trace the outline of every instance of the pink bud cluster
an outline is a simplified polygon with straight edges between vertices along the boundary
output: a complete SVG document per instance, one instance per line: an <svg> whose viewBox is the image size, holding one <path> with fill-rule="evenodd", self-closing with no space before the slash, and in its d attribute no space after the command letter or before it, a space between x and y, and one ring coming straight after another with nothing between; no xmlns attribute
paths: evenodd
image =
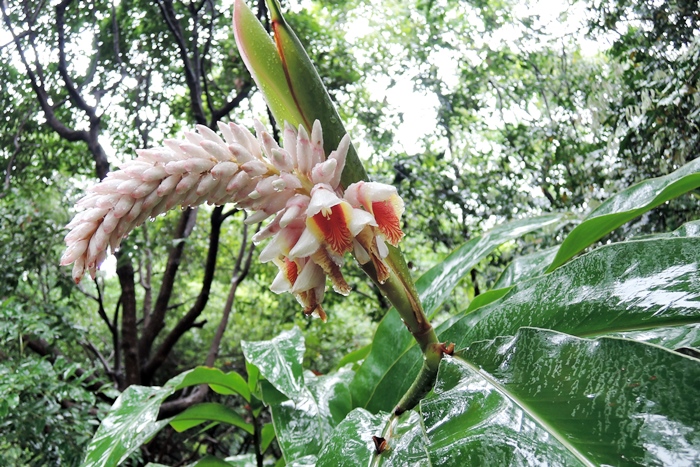
<svg viewBox="0 0 700 467"><path fill-rule="evenodd" d="M322 130L319 121L314 122L310 136L301 124L298 131L286 123L283 135L284 147L280 147L259 121L255 121L256 137L247 128L231 123L218 125L223 138L205 126L199 125L196 132L185 132L185 140L166 140L163 147L136 151L139 157L125 163L92 188L75 206L81 210L67 226L70 231L65 238L67 248L61 259L61 265L74 264L72 275L77 284L87 270L93 277L109 251L115 252L126 235L145 221L178 206L217 205L232 203L252 213L245 222L253 224L275 215L274 219L254 236L255 243L273 237L260 256L262 262L274 261L281 270L270 288L277 293L289 291L295 295L307 314L316 313L324 319L326 315L321 306L327 276L338 293L347 294L350 289L340 271L345 253L352 252L360 263L373 262L379 280L383 282L389 277L389 270L384 260L388 254L386 242L396 245L401 238L400 217L403 212L403 203L393 186L370 182L357 182L343 190L340 181L350 143L347 134L327 158L324 152Z"/></svg>

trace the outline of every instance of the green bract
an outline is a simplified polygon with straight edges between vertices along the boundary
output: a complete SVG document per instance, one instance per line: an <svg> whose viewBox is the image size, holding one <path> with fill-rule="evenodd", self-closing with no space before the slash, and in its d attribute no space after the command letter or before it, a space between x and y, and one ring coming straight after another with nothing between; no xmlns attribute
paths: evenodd
<svg viewBox="0 0 700 467"><path fill-rule="evenodd" d="M324 148L327 154L336 148L346 131L335 107L312 62L295 34L282 15L277 0L267 0L272 19L273 41L243 0L236 0L234 7L234 31L236 42L247 67L261 91L274 117L281 126L285 121L296 127L303 125L309 132L314 121L319 120L322 124L324 136ZM341 184L346 187L354 182L368 179L366 172L351 144L342 178Z"/></svg>

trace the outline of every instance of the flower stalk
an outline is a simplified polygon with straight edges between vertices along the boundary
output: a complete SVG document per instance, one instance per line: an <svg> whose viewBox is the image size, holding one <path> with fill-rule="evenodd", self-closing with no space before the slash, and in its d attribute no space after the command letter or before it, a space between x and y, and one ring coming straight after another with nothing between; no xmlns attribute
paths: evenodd
<svg viewBox="0 0 700 467"><path fill-rule="evenodd" d="M294 123L308 126L309 121L317 119L323 123L325 132L329 137L327 144L334 145L338 135L344 135L345 131L337 112L311 61L300 42L284 18L277 0L266 0L271 15L274 43L242 0L236 0L234 7L234 28L237 44L253 77L262 90L277 121L300 116ZM416 289L403 256L395 241L389 243L388 252L380 261L359 261L363 269L395 307L424 354L424 363L419 377L397 408L401 411L411 409L433 385L445 347L439 341L423 309ZM341 180L341 187L348 187L354 183L368 180L367 175L351 143ZM272 88L270 83L265 81L264 76L275 77L277 94L265 91ZM383 236L387 237L388 232L382 231ZM388 270L383 270L384 265L388 266ZM356 240L362 240L362 234ZM253 55L257 60L250 60Z"/></svg>

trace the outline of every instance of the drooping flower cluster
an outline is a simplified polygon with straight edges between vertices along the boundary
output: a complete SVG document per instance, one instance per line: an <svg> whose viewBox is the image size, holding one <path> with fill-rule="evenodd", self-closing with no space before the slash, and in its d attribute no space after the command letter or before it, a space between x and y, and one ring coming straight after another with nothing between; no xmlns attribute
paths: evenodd
<svg viewBox="0 0 700 467"><path fill-rule="evenodd" d="M72 277L78 284L86 270L93 276L110 251L115 252L126 235L145 221L178 206L194 206L204 203L218 205L231 202L252 213L245 222L253 224L274 216L273 220L253 237L254 243L273 237L259 255L262 262L274 261L280 271L270 287L275 293L292 292L303 306L306 314L316 313L325 319L322 303L327 275L337 293L348 294L350 289L340 270L345 253L351 252L361 264L372 262L381 283L389 278L389 270L384 260L388 254L387 242L395 246L403 235L399 225L404 205L393 186L372 182L356 182L343 191L340 181L350 143L347 134L340 142L338 148L325 157L321 124L315 121L310 136L303 126L296 130L286 123L283 135L284 147L280 147L259 121L255 121L256 137L242 125L218 123L224 139L205 126L197 126L198 132L185 132L185 140L166 140L164 147L137 151L139 157L121 165L120 170L112 172L76 204L81 211L67 226L70 230L65 239L67 248L61 259L62 266L74 263Z"/></svg>

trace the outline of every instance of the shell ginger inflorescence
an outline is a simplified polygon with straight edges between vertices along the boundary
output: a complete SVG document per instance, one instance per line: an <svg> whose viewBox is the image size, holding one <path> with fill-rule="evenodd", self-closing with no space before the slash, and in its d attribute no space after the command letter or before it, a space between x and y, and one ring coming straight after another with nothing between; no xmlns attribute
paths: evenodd
<svg viewBox="0 0 700 467"><path fill-rule="evenodd" d="M261 262L273 261L280 269L270 288L277 293L291 291L302 305L306 314L316 313L325 320L325 313L321 307L327 276L338 293L347 294L351 290L340 271L344 254L350 252L362 264L372 261L380 283L388 279L389 269L384 260L388 254L387 242L395 246L404 235L399 226L404 204L393 186L372 182L356 182L343 190L340 181L350 143L347 134L327 157L324 152L321 124L315 121L310 136L302 125L297 130L285 123L282 149L260 122L255 120L256 137L246 128L233 123L218 125L223 138L205 126L199 125L196 132L185 132L185 140L165 140L164 147L140 150L136 159L126 162L95 186L75 205L80 211L67 226L70 231L65 238L67 248L61 259L61 265L74 264L72 275L77 284L87 270L93 277L110 250L114 254L126 235L147 220L178 206L217 205L231 203L250 212L247 223L253 224L274 216L272 220L252 238L255 243L272 238L260 255Z"/></svg>

